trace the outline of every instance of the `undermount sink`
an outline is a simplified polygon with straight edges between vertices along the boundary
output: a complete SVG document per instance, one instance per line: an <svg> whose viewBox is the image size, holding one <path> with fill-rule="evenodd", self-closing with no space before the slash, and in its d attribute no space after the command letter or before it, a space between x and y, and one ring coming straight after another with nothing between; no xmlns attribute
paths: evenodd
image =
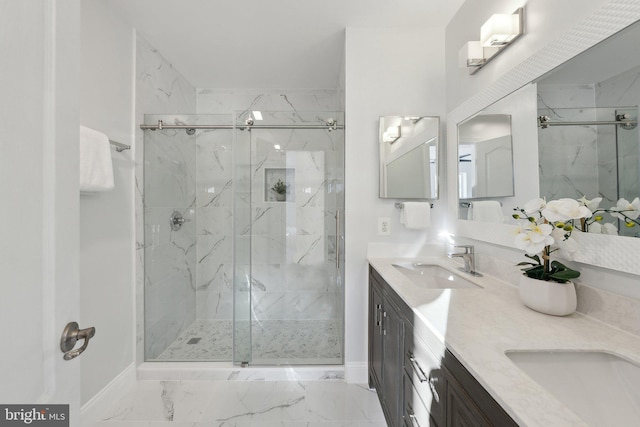
<svg viewBox="0 0 640 427"><path fill-rule="evenodd" d="M564 404L588 424L594 426L637 426L640 419L640 366L613 354L599 351L507 351L505 355L531 378Z"/></svg>
<svg viewBox="0 0 640 427"><path fill-rule="evenodd" d="M483 288L439 266L435 265L419 263L398 263L392 264L394 268L400 272L415 284L421 287L432 289L479 289Z"/></svg>

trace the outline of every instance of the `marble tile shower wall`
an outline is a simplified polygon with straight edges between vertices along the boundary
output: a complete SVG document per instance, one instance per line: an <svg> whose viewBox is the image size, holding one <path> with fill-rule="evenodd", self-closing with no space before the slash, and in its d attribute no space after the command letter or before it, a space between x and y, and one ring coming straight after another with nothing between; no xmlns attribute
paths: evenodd
<svg viewBox="0 0 640 427"><path fill-rule="evenodd" d="M232 256L233 226L232 217L233 207L232 152L233 130L206 130L197 132L196 222L197 226L196 310L198 319L210 319L231 320L233 316L233 273ZM227 113L230 124L231 117Z"/></svg>
<svg viewBox="0 0 640 427"><path fill-rule="evenodd" d="M195 146L193 139L184 133L174 136L169 132L147 132L147 153L143 148L143 132L136 127L136 241L137 275L136 279L137 343L137 362L141 363L145 358L156 358L195 318L195 225L193 221L194 212ZM145 114L174 114L162 117L167 122L184 120L183 114L193 113L196 108L196 90L152 47L138 35L136 46L136 123L143 123ZM192 221L177 232L171 232L169 225L169 217L175 208Z"/></svg>
<svg viewBox="0 0 640 427"><path fill-rule="evenodd" d="M336 137L321 131L255 130L252 134L252 165L251 226L238 231L252 238L252 315L259 320L312 319L332 319L341 314L341 293L328 283L335 283L330 276L335 257L335 241L336 179L338 155L342 146L337 146ZM233 240L232 219L232 131L199 132L197 143L197 233L198 237L197 290L197 317L201 319L233 319L233 302L231 244ZM252 110L284 112L279 117L268 116L269 123L282 122L316 121L320 118L303 113L310 111L334 111L338 104L335 90L282 91L240 91L198 90L198 115L236 113L242 121ZM286 169L295 175L295 189L286 202L276 202L269 193L266 182L270 171L282 172Z"/></svg>
<svg viewBox="0 0 640 427"><path fill-rule="evenodd" d="M614 106L633 107L628 111L632 118L637 119L640 102L640 67L637 67L596 85L596 101L598 106ZM622 175L620 180L622 186L620 194L630 199L640 196L640 134L637 127L632 135L623 129L619 131L621 139L626 138L633 139L627 144L618 144L618 157L621 161ZM608 127L610 132L614 131L614 127Z"/></svg>
<svg viewBox="0 0 640 427"><path fill-rule="evenodd" d="M553 127L538 130L539 140L539 153L540 175L540 194L549 199L561 197L574 197L579 198L583 195L594 197L591 189L598 188L598 159L597 134L594 127L572 127ZM554 86L538 86L538 114L549 116L552 121L592 121L596 119L595 112L594 89L592 85L576 85Z"/></svg>
<svg viewBox="0 0 640 427"><path fill-rule="evenodd" d="M195 136L189 136L183 131L154 131L145 136L145 170L144 174L145 210L145 342L147 358L154 358L161 353L182 333L194 322L196 313L195 288L196 242L194 221L195 189ZM169 219L176 210L188 221L178 230L172 230Z"/></svg>
<svg viewBox="0 0 640 427"><path fill-rule="evenodd" d="M540 161L541 193L553 198L569 195L579 197L585 195L589 198L600 196L604 198L602 206L614 206L619 197L637 197L640 193L640 180L638 174L639 143L637 130L629 137L635 140L629 144L616 143L616 130L615 126L580 127L572 126L551 128L539 130L540 139ZM618 109L630 106L633 118L637 117L640 100L640 68L636 68L608 80L592 85L558 85L538 87L538 113L550 116L552 120L564 121L613 120ZM618 157L624 162L620 166L623 176L618 180ZM624 130L619 130L620 138L627 137Z"/></svg>

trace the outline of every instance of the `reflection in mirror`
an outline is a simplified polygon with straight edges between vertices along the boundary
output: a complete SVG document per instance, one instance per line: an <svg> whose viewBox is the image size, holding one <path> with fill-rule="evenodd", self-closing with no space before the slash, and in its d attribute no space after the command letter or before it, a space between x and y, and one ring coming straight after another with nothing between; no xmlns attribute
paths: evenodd
<svg viewBox="0 0 640 427"><path fill-rule="evenodd" d="M379 146L380 150L380 198L425 199L433 199L438 197L437 167L437 148L439 140L439 118L414 116L410 117L396 116L386 116L380 118Z"/></svg>
<svg viewBox="0 0 640 427"><path fill-rule="evenodd" d="M513 179L513 163L511 125L511 116L504 114L487 114L481 113L463 122L458 125L458 161L459 200L513 196L514 192Z"/></svg>
<svg viewBox="0 0 640 427"><path fill-rule="evenodd" d="M458 188L457 193L459 197L458 214L459 219L496 223L513 222L513 209L539 196L538 173L537 129L535 120L530 119L537 114L536 105L537 90L535 83L523 87L496 102L469 119L460 122L456 125L458 154L456 161L459 174L456 178ZM468 148L471 142L487 140L488 148L500 148L495 152L484 149L489 154L480 156L480 168L490 169L485 173L477 173L474 160L475 152ZM482 177L488 173L492 179L486 180L491 182L490 191L479 191L487 186L475 184L476 176ZM467 177L474 177L473 184Z"/></svg>
<svg viewBox="0 0 640 427"><path fill-rule="evenodd" d="M637 223L639 203L632 203L640 194L640 141L637 124L640 95L640 49L637 42L640 38L640 27L636 24L567 62L538 81L538 113L539 119L538 142L540 169L540 195L546 199L571 198L601 199L598 206L590 206L602 220L588 220L584 228L592 232L640 237L640 227ZM626 207L626 212L611 212Z"/></svg>

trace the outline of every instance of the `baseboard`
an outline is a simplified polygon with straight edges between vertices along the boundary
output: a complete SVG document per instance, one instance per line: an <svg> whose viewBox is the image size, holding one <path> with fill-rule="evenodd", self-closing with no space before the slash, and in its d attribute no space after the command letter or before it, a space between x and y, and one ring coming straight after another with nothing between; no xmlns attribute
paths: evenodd
<svg viewBox="0 0 640 427"><path fill-rule="evenodd" d="M137 380L136 375L136 366L133 362L108 384L86 403L82 405L80 413L81 421L80 426L90 426L104 418L113 403L122 397L126 393L134 388Z"/></svg>
<svg viewBox="0 0 640 427"><path fill-rule="evenodd" d="M351 362L349 363L345 363L345 382L353 384L368 384L368 362Z"/></svg>

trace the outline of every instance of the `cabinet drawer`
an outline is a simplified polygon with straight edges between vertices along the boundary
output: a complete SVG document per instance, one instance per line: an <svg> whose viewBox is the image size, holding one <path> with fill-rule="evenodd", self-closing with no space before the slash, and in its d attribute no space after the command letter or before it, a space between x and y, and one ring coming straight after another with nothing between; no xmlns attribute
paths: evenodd
<svg viewBox="0 0 640 427"><path fill-rule="evenodd" d="M444 403L445 389L445 384L444 371L442 367L443 362L430 351L427 345L418 338L413 336L413 331L411 327L406 327L405 336L404 368L407 376L424 404L435 421L439 424L444 424L445 410Z"/></svg>
<svg viewBox="0 0 640 427"><path fill-rule="evenodd" d="M441 425L431 419L429 409L424 403L415 389L412 382L406 372L403 377L404 387L404 398L403 421L403 425L406 427L437 427Z"/></svg>

